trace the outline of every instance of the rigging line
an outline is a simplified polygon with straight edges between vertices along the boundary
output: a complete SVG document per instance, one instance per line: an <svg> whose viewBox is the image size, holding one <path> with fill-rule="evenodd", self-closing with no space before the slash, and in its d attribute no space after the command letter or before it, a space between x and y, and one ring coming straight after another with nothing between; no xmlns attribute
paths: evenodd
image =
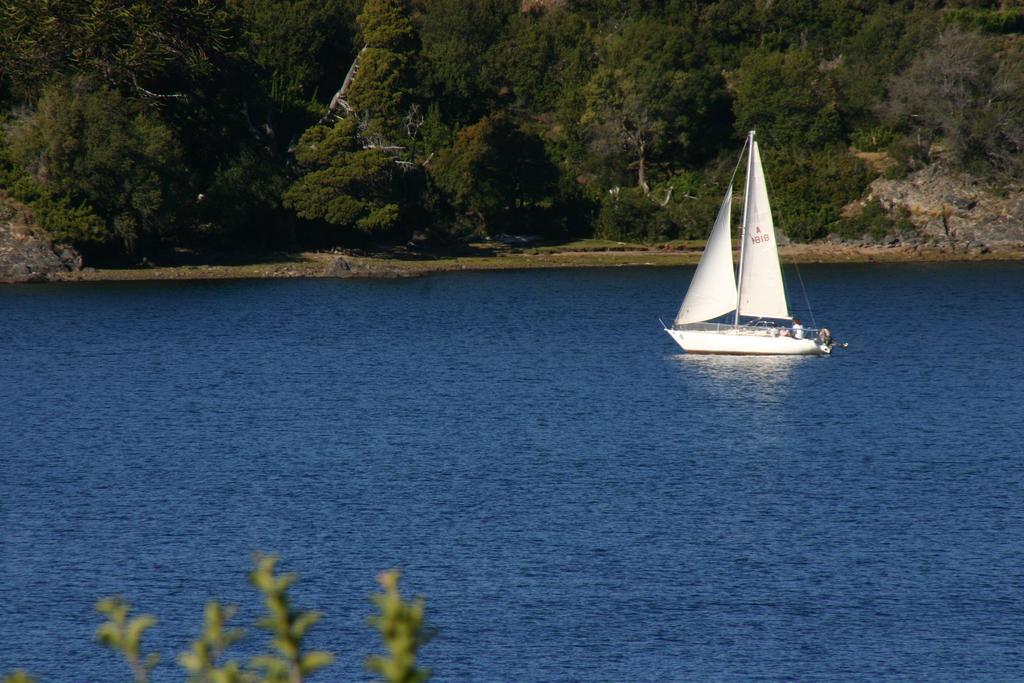
<svg viewBox="0 0 1024 683"><path fill-rule="evenodd" d="M743 159L743 154L746 148L749 143L749 135L745 140L742 148L741 149L740 155L738 155L737 161L730 179L728 186L732 187L734 180Z"/></svg>
<svg viewBox="0 0 1024 683"><path fill-rule="evenodd" d="M797 274L802 294L809 314L811 319L811 323L813 328L817 329L815 317L809 300L800 269L795 260L790 259L790 265L792 265ZM775 190L771 178L766 174L764 175L769 186L770 193L774 196L779 196ZM780 219L779 223L784 223L781 210L777 207L774 212ZM782 277L785 279L784 272Z"/></svg>
<svg viewBox="0 0 1024 683"><path fill-rule="evenodd" d="M791 262L798 276L805 301L806 306L811 318L812 328L817 329L818 327L808 298L807 293L798 264L794 261Z"/></svg>

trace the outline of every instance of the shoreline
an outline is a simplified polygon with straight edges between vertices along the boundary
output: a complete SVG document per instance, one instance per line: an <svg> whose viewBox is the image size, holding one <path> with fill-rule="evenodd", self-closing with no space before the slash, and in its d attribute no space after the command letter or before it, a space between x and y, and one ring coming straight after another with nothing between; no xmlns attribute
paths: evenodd
<svg viewBox="0 0 1024 683"><path fill-rule="evenodd" d="M85 268L81 270L53 273L48 282L77 282L315 278L319 277L379 279L413 277L446 272L564 268L640 267L666 267L695 265L700 258L702 245L697 248L625 248L585 249L558 247L510 249L487 245L477 253L452 255L402 250L363 255L340 251L284 253L257 259L235 259L230 263L196 263L125 268ZM1024 261L1024 245L1010 244L982 248L957 245L927 246L875 246L792 244L779 247L782 264L911 263L1009 261Z"/></svg>

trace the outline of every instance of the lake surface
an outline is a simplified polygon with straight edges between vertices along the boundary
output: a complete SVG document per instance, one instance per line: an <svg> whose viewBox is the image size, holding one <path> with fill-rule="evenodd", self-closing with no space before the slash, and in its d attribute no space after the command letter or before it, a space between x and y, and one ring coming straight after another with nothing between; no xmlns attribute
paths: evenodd
<svg viewBox="0 0 1024 683"><path fill-rule="evenodd" d="M822 266L800 268L817 318L851 347L831 358L748 358L682 356L656 319L673 317L693 269L620 269L448 274L403 281L320 280L39 285L0 288L0 674L21 666L46 681L130 681L122 664L94 642L97 599L117 592L161 620L142 642L164 654L155 681L185 680L174 660L200 632L203 604L213 597L240 605L237 623L250 628L263 609L246 580L254 551L279 553L284 570L299 572L295 604L324 614L308 644L336 652L338 662L314 680L368 680L362 658L381 647L365 623L379 570L402 567L404 593L426 595L428 616L439 632L420 657L440 681L1024 680L1024 263ZM251 628L239 659L264 646L264 636Z"/></svg>

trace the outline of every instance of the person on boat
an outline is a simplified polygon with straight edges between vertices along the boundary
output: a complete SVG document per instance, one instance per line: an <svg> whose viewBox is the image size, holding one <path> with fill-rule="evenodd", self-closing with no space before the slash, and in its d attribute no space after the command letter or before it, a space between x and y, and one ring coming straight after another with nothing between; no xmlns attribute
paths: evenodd
<svg viewBox="0 0 1024 683"><path fill-rule="evenodd" d="M848 348L849 344L835 340L828 328L823 328L819 331L818 340L820 343L832 348Z"/></svg>
<svg viewBox="0 0 1024 683"><path fill-rule="evenodd" d="M792 319L792 336L797 339L803 339L804 335L804 329L799 318L794 316Z"/></svg>

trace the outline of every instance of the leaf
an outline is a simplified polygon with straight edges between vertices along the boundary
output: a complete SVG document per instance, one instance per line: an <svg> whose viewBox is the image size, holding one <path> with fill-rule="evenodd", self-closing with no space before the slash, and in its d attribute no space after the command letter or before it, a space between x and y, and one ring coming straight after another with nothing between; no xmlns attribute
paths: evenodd
<svg viewBox="0 0 1024 683"><path fill-rule="evenodd" d="M296 617L290 630L294 637L300 639L305 635L309 628L313 626L319 619L320 615L315 612L303 612Z"/></svg>
<svg viewBox="0 0 1024 683"><path fill-rule="evenodd" d="M333 654L323 651L312 651L302 656L300 667L301 673L306 674L312 673L333 663L335 658Z"/></svg>
<svg viewBox="0 0 1024 683"><path fill-rule="evenodd" d="M130 644L137 649L139 642L144 631L155 625L157 620L152 615L143 615L132 620L129 624L125 633L126 643Z"/></svg>

